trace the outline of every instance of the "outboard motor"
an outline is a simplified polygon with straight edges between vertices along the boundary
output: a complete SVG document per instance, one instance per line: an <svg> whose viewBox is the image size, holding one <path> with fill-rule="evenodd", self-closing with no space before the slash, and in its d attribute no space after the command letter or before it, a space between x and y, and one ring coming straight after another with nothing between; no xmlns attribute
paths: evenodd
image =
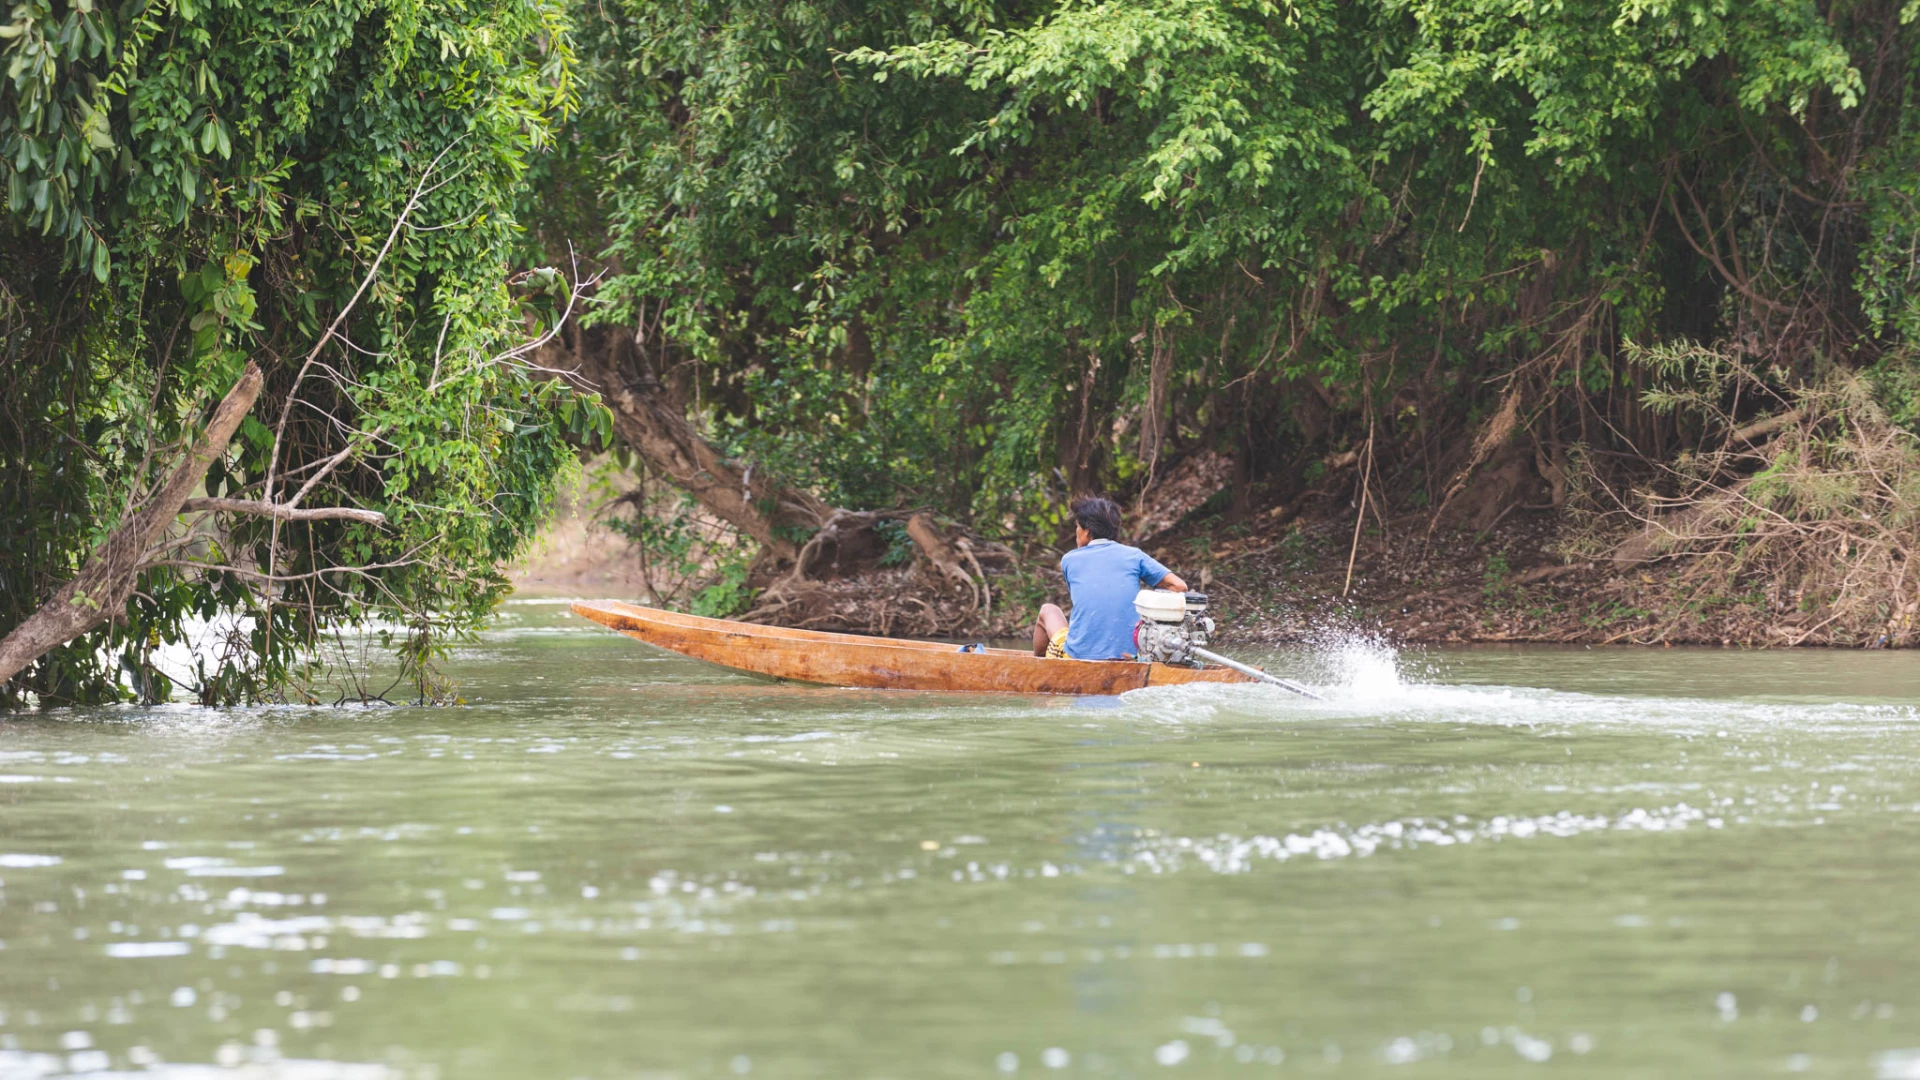
<svg viewBox="0 0 1920 1080"><path fill-rule="evenodd" d="M1135 608L1140 617L1134 632L1135 656L1138 660L1200 668L1209 663L1229 668L1260 682L1278 686L1314 700L1321 700L1320 695L1294 681L1272 675L1260 669L1212 652L1205 648L1216 626L1208 613L1208 597L1198 592L1175 593L1157 590L1142 590L1135 597Z"/></svg>
<svg viewBox="0 0 1920 1080"><path fill-rule="evenodd" d="M1204 648L1216 626L1208 613L1208 598L1204 593L1194 592L1178 593L1159 590L1141 590L1133 603L1140 618L1133 635L1138 660L1196 667L1204 666L1196 651Z"/></svg>

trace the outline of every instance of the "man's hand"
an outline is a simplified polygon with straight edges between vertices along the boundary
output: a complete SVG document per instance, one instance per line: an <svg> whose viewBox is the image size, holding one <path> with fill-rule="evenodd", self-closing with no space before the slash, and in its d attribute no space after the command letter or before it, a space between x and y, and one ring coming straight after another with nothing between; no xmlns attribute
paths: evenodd
<svg viewBox="0 0 1920 1080"><path fill-rule="evenodd" d="M1157 589L1182 592L1188 591L1188 585L1174 573L1169 572L1161 580L1156 587Z"/></svg>

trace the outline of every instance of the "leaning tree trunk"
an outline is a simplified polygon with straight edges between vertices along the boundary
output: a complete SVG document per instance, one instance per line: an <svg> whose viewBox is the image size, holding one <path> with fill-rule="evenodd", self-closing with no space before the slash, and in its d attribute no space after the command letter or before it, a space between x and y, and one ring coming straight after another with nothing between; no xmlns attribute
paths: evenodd
<svg viewBox="0 0 1920 1080"><path fill-rule="evenodd" d="M650 468L695 497L708 511L757 541L772 564L792 564L798 553L792 529L818 529L834 510L809 493L789 488L728 460L696 430L644 362L643 355L628 333L611 327L582 328L574 324L566 335L573 352L571 363L554 366L574 368L599 391L613 415L616 433Z"/></svg>
<svg viewBox="0 0 1920 1080"><path fill-rule="evenodd" d="M1010 562L1013 554L1001 545L949 539L923 509L855 511L834 507L810 493L789 488L746 464L730 461L689 423L683 407L627 329L568 324L559 342L548 345L540 364L551 369L568 371L597 390L612 413L616 435L657 474L689 493L708 511L763 546L756 576L766 584L747 620L792 623L839 617L839 598L860 594L862 576L877 569L889 545L874 529L881 521L900 521L931 571L918 587L930 593L949 593L968 604L959 623L935 617L929 632L960 632L988 621L992 598L981 561ZM845 628L875 629L855 618Z"/></svg>
<svg viewBox="0 0 1920 1080"><path fill-rule="evenodd" d="M263 388L261 371L249 361L242 376L219 404L209 425L165 483L144 506L130 515L90 556L77 575L0 641L0 684L4 684L44 654L121 614L132 595L141 571L147 568L156 539L174 522L213 461L221 455Z"/></svg>
<svg viewBox="0 0 1920 1080"><path fill-rule="evenodd" d="M271 517L283 521L348 520L379 526L387 519L381 512L351 507L300 508L303 491L286 502L226 498L188 497L203 483L210 464L221 456L261 392L264 380L260 369L249 360L241 376L217 406L208 425L165 481L94 550L77 574L0 642L0 686L6 683L47 652L121 615L132 597L141 572L167 563L166 533L184 512ZM325 463L328 469L347 459L343 452ZM325 469L308 478L308 486L326 473Z"/></svg>

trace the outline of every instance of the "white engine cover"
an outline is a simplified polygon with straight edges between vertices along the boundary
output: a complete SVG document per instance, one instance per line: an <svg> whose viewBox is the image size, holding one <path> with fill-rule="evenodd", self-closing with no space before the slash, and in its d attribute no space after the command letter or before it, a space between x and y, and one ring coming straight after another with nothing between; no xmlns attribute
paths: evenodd
<svg viewBox="0 0 1920 1080"><path fill-rule="evenodd" d="M1162 623L1180 623L1185 621L1188 613L1184 593L1161 590L1142 590L1136 594L1134 605L1137 613L1143 620Z"/></svg>

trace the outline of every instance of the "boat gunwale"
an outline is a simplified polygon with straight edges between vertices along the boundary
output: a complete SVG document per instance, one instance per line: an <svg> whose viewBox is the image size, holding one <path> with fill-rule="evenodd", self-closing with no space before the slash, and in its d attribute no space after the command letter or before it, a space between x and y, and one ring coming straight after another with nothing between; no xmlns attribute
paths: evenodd
<svg viewBox="0 0 1920 1080"><path fill-rule="evenodd" d="M722 639L750 642L759 647L777 649L783 644L827 644L838 650L853 650L890 669L889 653L912 666L945 669L942 675L954 675L949 657L991 657L1003 671L1031 673L1054 688L955 688L874 685L883 689L918 689L935 691L1102 695L1147 687L1201 682L1234 684L1253 681L1238 673L1222 667L1185 668L1134 660L1097 661L1036 656L1029 651L993 648L965 653L952 644L778 627L665 611L614 601L578 601L570 606L576 614L647 644L731 670L754 675L830 685L859 685L810 679L734 664L650 640L646 633L698 635L709 639L701 650L716 648ZM924 670L906 677L911 680L933 677L934 672ZM1083 669L1071 675L1069 665ZM1117 683L1134 683L1114 690Z"/></svg>
<svg viewBox="0 0 1920 1080"><path fill-rule="evenodd" d="M633 605L618 601L576 601L571 606L576 613L591 619L581 609L596 609L639 621L660 623L688 629L705 629L751 637L786 640L798 640L869 647L889 647L930 652L959 652L958 648L951 643L776 626L695 615ZM1033 655L1030 651L989 646L982 650L974 650L973 654L1018 658L1047 659ZM1080 663L1110 663L1115 662L1081 660ZM1120 661L1134 664L1140 661ZM613 629L612 624L601 622Z"/></svg>

